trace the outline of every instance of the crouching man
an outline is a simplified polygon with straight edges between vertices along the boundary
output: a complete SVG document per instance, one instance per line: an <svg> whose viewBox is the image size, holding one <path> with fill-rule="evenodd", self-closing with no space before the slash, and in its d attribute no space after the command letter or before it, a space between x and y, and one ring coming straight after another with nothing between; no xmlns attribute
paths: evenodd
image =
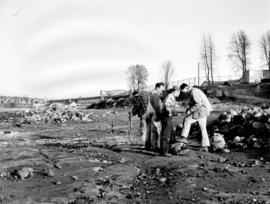
<svg viewBox="0 0 270 204"><path fill-rule="evenodd" d="M210 145L209 139L206 127L207 123L207 118L212 110L212 107L208 99L204 93L199 89L197 88L190 88L187 84L183 83L180 87L181 92L183 92L188 98L189 102L189 106L187 110L186 111L186 115L183 122L183 127L180 139L179 140L180 145L180 149L184 149L187 143L187 138L189 134L190 130L191 124L195 122L198 122L201 130L202 138L201 146L201 151L205 151L208 152L208 148Z"/></svg>

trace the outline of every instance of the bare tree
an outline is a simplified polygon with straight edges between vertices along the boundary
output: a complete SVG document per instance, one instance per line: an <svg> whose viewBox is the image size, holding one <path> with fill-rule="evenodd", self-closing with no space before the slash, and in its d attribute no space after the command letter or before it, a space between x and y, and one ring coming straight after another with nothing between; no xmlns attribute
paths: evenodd
<svg viewBox="0 0 270 204"><path fill-rule="evenodd" d="M137 64L138 65L133 65L129 67L128 68L125 73L126 73L127 77L128 84L131 89L134 90L142 91L143 90L146 88L146 82L148 78L149 74L145 66Z"/></svg>
<svg viewBox="0 0 270 204"><path fill-rule="evenodd" d="M230 47L230 52L229 57L232 61L237 69L242 71L242 77L244 76L244 72L248 70L249 60L250 46L251 44L249 39L245 32L242 30L239 31L239 32L233 35L231 40Z"/></svg>
<svg viewBox="0 0 270 204"><path fill-rule="evenodd" d="M214 79L213 75L214 69L214 64L216 57L215 51L215 47L211 34L208 34L207 37L204 33L203 39L203 43L201 53L201 58L203 62L204 68L205 73L208 84L213 84Z"/></svg>
<svg viewBox="0 0 270 204"><path fill-rule="evenodd" d="M264 34L261 37L260 43L260 47L262 52L262 58L264 63L263 66L267 66L270 72L270 30L268 31Z"/></svg>
<svg viewBox="0 0 270 204"><path fill-rule="evenodd" d="M169 60L165 61L162 65L163 74L163 78L165 86L165 91L167 91L169 87L169 84L171 80L171 78L174 72L174 68L172 62Z"/></svg>

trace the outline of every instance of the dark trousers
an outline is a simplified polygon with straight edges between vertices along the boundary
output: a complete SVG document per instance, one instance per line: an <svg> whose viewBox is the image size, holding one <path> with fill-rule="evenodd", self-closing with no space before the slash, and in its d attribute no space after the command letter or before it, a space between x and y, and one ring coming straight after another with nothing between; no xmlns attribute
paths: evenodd
<svg viewBox="0 0 270 204"><path fill-rule="evenodd" d="M175 135L173 130L172 117L170 116L166 116L168 117L163 117L162 121L162 125L161 142L160 154L164 154L168 153L170 144L172 142L175 140Z"/></svg>
<svg viewBox="0 0 270 204"><path fill-rule="evenodd" d="M158 144L157 146L158 138L158 133L156 128L152 121L152 119L153 115L147 115L146 118L146 131L145 148L146 150L150 150L157 151L158 149Z"/></svg>
<svg viewBox="0 0 270 204"><path fill-rule="evenodd" d="M145 148L146 150L150 150L151 148L151 125L152 121L150 116L148 114L146 117L146 133L145 144Z"/></svg>

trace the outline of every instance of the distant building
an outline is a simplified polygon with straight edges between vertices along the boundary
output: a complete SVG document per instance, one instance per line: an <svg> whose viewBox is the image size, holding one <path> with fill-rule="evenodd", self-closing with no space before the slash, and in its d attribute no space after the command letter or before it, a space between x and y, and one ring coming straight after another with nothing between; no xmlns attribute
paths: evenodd
<svg viewBox="0 0 270 204"><path fill-rule="evenodd" d="M246 83L257 83L261 82L262 79L270 79L270 71L268 70L248 70L244 73L243 78L243 82Z"/></svg>

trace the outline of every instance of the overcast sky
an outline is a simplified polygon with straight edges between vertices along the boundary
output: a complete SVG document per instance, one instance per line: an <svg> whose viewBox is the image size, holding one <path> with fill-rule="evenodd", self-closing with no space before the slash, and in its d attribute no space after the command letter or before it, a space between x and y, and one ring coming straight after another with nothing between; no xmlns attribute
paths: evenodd
<svg viewBox="0 0 270 204"><path fill-rule="evenodd" d="M161 79L161 66L162 62L169 59L173 62L175 69L173 81L196 76L202 37L204 33L211 33L216 47L218 57L216 65L217 74L224 75L232 74L230 61L228 59L228 49L231 36L240 29L244 30L252 42L251 68L256 69L261 68L260 54L258 43L260 36L270 28L270 0L117 0L0 0L0 64L1 68L0 83L0 95L25 95L33 97L61 98L98 95L100 90L127 89L126 77L124 72L128 66L139 63L146 66L150 74L148 83L153 84Z"/></svg>

